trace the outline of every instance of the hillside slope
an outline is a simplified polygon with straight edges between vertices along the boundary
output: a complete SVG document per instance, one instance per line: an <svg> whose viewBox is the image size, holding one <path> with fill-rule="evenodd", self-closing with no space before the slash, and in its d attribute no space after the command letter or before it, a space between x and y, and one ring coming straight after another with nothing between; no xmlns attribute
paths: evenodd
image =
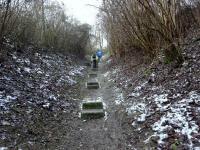
<svg viewBox="0 0 200 150"><path fill-rule="evenodd" d="M185 60L181 66L177 66L175 63L169 64L162 63L162 59L154 61L150 66L145 65L141 65L131 68L130 65L134 66L135 60L127 60L128 63L120 65L118 63L114 65L114 61L108 61L109 70L112 66L112 71L107 71L107 75L123 90L123 101L119 104L126 110L127 116L124 120L124 129L130 129L127 140L132 147L139 149L147 148L148 149L155 147L161 149L168 149L172 148L185 149L192 149L195 147L200 147L200 119L199 115L200 111L199 107L200 105L200 39L199 41L200 31L195 31L188 36L185 40L182 47L183 53Z"/></svg>
<svg viewBox="0 0 200 150"><path fill-rule="evenodd" d="M25 52L10 52L7 61L2 62L0 65L0 135L0 147L6 147L10 149L15 149L19 148L26 149L43 149L46 147L54 147L62 141L62 136L75 128L73 123L72 118L78 118L78 112L77 112L79 104L76 100L79 96L80 86L79 81L83 78L85 67L79 65L73 56L64 56L60 54L45 54L34 52L30 49Z"/></svg>

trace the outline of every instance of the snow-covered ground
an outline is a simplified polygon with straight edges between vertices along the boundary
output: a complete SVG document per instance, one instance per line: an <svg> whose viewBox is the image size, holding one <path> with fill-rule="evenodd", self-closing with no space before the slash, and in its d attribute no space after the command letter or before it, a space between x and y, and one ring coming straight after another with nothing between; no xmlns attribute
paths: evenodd
<svg viewBox="0 0 200 150"><path fill-rule="evenodd" d="M71 86L75 85L77 83L76 78L78 76L83 76L83 70L86 68L83 66L75 65L71 65L67 64L73 62L70 60L64 64L62 58L63 60L63 58L57 55L52 55L52 56L35 53L35 58L38 62L34 61L36 62L31 62L29 58L18 57L15 53L12 56L17 65L13 66L9 66L10 72L10 74L4 74L6 75L0 77L1 81L6 83L7 82L12 81L14 82L11 76L12 73L17 76L23 80L23 77L27 76L31 77L30 79L34 78L35 76L38 85L34 85L34 82L31 81L27 79L25 84L25 88L29 89L33 89L37 88L40 89L44 96L45 97L49 97L46 99L57 100L57 97L59 97L59 93L55 93L53 94L49 88L49 86L53 86L52 81L54 82L56 86L62 86L66 85ZM13 88L13 92L6 92L3 88L0 92L0 106L5 108L6 103L9 103L16 100L16 99L22 95L20 95L22 91L19 90L17 86ZM47 107L49 104L48 102L43 106ZM54 74L59 73L58 77ZM37 63L39 62L42 64Z"/></svg>
<svg viewBox="0 0 200 150"><path fill-rule="evenodd" d="M46 111L51 112L56 116L58 112L69 113L71 109L75 107L74 101L79 93L73 91L78 84L79 79L84 76L84 72L86 67L80 65L71 59L70 56L65 56L58 54L50 54L48 55L36 53L32 55L27 56L23 54L12 53L8 61L4 63L0 64L0 121L1 130L0 133L0 140L5 141L9 139L18 134L19 138L14 138L14 141L10 141L11 145L19 140L21 136L25 136L27 133L27 126L32 127L32 123L33 124L37 122L37 117L42 117L41 113ZM5 132L7 127L11 127L19 133L11 132L13 133ZM9 148L4 147L0 147L0 149L5 150ZM48 119L48 118L43 118L43 120Z"/></svg>
<svg viewBox="0 0 200 150"><path fill-rule="evenodd" d="M173 64L168 65L158 62L150 66L141 66L137 68L130 68L129 64L116 65L112 66L110 60L108 63L109 67L108 71L105 75L105 77L109 76L111 82L115 82L118 88L116 92L120 100L120 94L123 94L123 101L119 101L116 96L117 105L119 103L123 105L126 109L127 114L132 126L133 138L131 142L134 144L135 138L141 139L138 145L150 146L154 146L158 149L172 149L172 147L177 147L177 149L200 149L200 116L199 118L200 110L200 68L200 42L198 41L192 45L188 45L183 48L185 61L182 65L177 68L172 65ZM138 131L142 132L142 136L136 132ZM132 146L134 150L135 145Z"/></svg>
<svg viewBox="0 0 200 150"><path fill-rule="evenodd" d="M160 93L161 90L163 94L153 94L148 97L139 97L140 101L136 100L131 104L128 104L127 113L135 116L134 120L131 124L134 126L139 123L146 121L146 117L148 117L155 113L161 112L162 114L159 119L152 124L151 128L154 134L148 137L143 143L148 143L152 137L158 137L158 144L160 145L164 144L167 138L170 138L170 132L176 135L177 141L180 137L184 137L186 139L185 143L181 143L191 149L194 147L194 140L196 143L200 143L200 140L197 135L199 135L199 126L194 118L200 113L199 105L200 107L200 94L196 91L192 91L184 98L176 102L176 98L181 98L181 94L178 93L173 95L169 98L169 94L165 90L158 88L160 87L155 88L155 87L151 90L155 93ZM135 88L133 92L128 95L128 97L132 97L136 99L140 96L141 88L146 84L146 82L140 86ZM149 103L153 103L155 105L146 105Z"/></svg>

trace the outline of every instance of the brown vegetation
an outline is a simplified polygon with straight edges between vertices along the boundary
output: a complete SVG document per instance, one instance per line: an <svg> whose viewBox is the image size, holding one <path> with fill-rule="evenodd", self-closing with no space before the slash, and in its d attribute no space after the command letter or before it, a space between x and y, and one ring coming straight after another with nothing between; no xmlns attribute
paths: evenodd
<svg viewBox="0 0 200 150"><path fill-rule="evenodd" d="M4 46L7 40L11 41L9 43L14 43L14 47L18 49L22 49L27 46L32 45L40 49L50 49L56 51L67 53L73 53L82 56L84 55L86 47L88 46L89 38L90 26L87 24L81 24L64 13L64 6L56 2L41 0L0 0L0 48L2 53L7 51Z"/></svg>
<svg viewBox="0 0 200 150"><path fill-rule="evenodd" d="M131 54L135 55L139 54L151 59L157 57L163 48L162 54L166 56L165 57L166 62L170 62L176 60L180 63L183 61L182 55L180 50L181 38L186 34L190 27L198 26L200 23L200 2L197 0L191 0L186 2L186 0L103 0L102 11L102 21L105 32L108 34L108 42L113 55L116 55L120 57L128 56Z"/></svg>

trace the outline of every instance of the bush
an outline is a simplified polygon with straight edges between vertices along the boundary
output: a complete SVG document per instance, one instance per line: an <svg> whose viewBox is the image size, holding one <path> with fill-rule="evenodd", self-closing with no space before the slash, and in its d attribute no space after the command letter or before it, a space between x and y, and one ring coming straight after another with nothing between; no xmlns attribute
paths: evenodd
<svg viewBox="0 0 200 150"><path fill-rule="evenodd" d="M161 53L160 49L166 49L165 53L166 61L169 62L176 60L180 63L182 62L182 55L178 46L173 47L173 42L176 45L180 45L181 38L187 33L188 29L195 26L199 26L200 6L200 2L197 0L192 0L188 1L184 0L179 1L175 0L129 0L125 1L121 0L104 0L101 10L103 11L101 17L103 21L103 26L106 33L108 33L108 39L109 47L114 55L122 57L129 54L139 50L143 51L144 56L152 59L156 57Z"/></svg>

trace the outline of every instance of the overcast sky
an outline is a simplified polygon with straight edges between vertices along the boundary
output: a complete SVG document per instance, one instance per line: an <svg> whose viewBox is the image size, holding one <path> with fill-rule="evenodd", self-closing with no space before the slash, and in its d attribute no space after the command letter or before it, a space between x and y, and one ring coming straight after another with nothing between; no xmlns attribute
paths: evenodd
<svg viewBox="0 0 200 150"><path fill-rule="evenodd" d="M90 6L87 6L87 4L96 5L94 6L99 6L101 0L58 0L64 2L66 9L66 13L73 16L78 19L81 23L87 23L91 25L94 25L95 23L96 13L97 15L98 9Z"/></svg>

